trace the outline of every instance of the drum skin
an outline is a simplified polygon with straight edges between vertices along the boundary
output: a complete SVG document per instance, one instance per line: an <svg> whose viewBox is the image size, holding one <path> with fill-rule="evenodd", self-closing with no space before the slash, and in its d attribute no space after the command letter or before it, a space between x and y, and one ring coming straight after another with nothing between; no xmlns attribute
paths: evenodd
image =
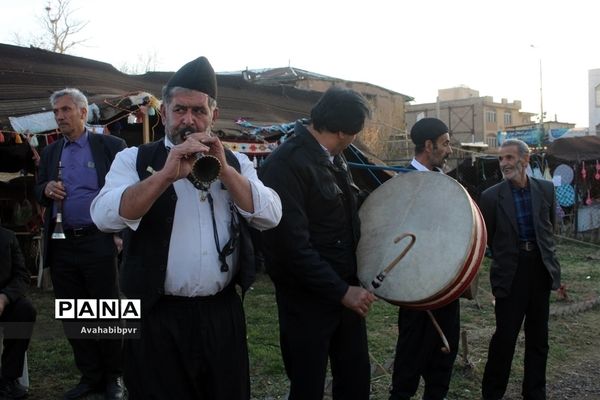
<svg viewBox="0 0 600 400"><path fill-rule="evenodd" d="M359 212L361 223L361 237L357 249L358 275L362 285L372 291L377 296L391 303L408 308L425 310L439 308L455 300L466 290L477 275L484 256L487 239L485 225L479 209L462 186L452 178L440 173L414 171L401 174L386 182L369 195ZM405 233L413 233L416 238L414 245L408 252L387 274L382 284L377 289L372 286L373 279L384 270L408 244L408 239L394 244L394 239Z"/></svg>

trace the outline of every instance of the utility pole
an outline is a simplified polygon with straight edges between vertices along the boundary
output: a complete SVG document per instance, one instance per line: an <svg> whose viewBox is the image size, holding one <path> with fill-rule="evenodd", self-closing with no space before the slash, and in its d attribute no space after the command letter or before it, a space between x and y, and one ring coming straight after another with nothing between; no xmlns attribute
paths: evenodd
<svg viewBox="0 0 600 400"><path fill-rule="evenodd" d="M542 58L540 53L539 56L539 81L540 89L539 87L540 95L540 124L543 124L544 120L543 96L543 87L542 62ZM539 48L532 44L529 46L534 49L538 49L539 51Z"/></svg>
<svg viewBox="0 0 600 400"><path fill-rule="evenodd" d="M540 90L540 123L543 124L544 120L543 96L542 73L542 60L540 55L539 64L539 70Z"/></svg>

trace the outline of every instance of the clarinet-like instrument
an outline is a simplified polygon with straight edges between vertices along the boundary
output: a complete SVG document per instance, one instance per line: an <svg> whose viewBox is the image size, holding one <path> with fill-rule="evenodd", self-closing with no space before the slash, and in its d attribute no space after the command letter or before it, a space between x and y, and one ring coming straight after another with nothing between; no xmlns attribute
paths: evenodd
<svg viewBox="0 0 600 400"><path fill-rule="evenodd" d="M66 239L62 224L62 200L58 199L54 201L56 201L57 211L55 227L51 237L53 239ZM58 173L57 178L57 182L62 182L62 165L60 161L59 162Z"/></svg>

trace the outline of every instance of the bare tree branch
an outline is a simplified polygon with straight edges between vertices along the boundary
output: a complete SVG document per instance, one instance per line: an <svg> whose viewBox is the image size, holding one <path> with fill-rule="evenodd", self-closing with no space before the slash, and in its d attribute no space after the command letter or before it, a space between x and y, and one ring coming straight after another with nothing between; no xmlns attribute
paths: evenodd
<svg viewBox="0 0 600 400"><path fill-rule="evenodd" d="M49 1L46 7L46 16L44 20L45 31L50 35L50 43L49 50L60 53L65 53L73 47L86 41L88 39L73 40L73 36L82 31L87 25L89 21L80 21L71 19L74 12L70 6L70 0L55 0L54 5Z"/></svg>
<svg viewBox="0 0 600 400"><path fill-rule="evenodd" d="M154 50L145 54L137 54L137 63L132 64L125 62L118 68L121 72L133 75L143 74L150 71L156 71L157 67L159 63L159 58L156 50Z"/></svg>
<svg viewBox="0 0 600 400"><path fill-rule="evenodd" d="M43 16L38 17L39 23L42 33L37 35L30 34L29 38L25 38L16 32L13 35L13 43L21 46L28 45L48 50L59 53L65 53L74 47L87 41L89 39L77 39L76 35L83 31L87 26L89 21L80 21L73 18L75 11L71 7L71 0L48 0Z"/></svg>

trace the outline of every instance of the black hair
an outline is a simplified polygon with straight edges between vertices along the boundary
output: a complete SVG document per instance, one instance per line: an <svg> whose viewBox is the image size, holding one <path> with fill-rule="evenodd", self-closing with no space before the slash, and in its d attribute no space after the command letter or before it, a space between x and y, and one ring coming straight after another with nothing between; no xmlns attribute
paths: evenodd
<svg viewBox="0 0 600 400"><path fill-rule="evenodd" d="M364 128L365 119L371 115L367 100L358 92L352 90L333 86L327 90L311 110L311 121L315 130L319 132L326 130L333 133L341 132L352 135L359 133Z"/></svg>
<svg viewBox="0 0 600 400"><path fill-rule="evenodd" d="M416 144L414 148L414 155L418 155L424 152L426 148L426 142L424 143ZM437 143L439 136L437 138L433 139L426 139L431 141L433 146L431 150L437 150L438 146Z"/></svg>
<svg viewBox="0 0 600 400"><path fill-rule="evenodd" d="M415 145L414 150L414 154L417 155L418 155L424 152L426 147L426 145L425 143L421 143L417 145Z"/></svg>

